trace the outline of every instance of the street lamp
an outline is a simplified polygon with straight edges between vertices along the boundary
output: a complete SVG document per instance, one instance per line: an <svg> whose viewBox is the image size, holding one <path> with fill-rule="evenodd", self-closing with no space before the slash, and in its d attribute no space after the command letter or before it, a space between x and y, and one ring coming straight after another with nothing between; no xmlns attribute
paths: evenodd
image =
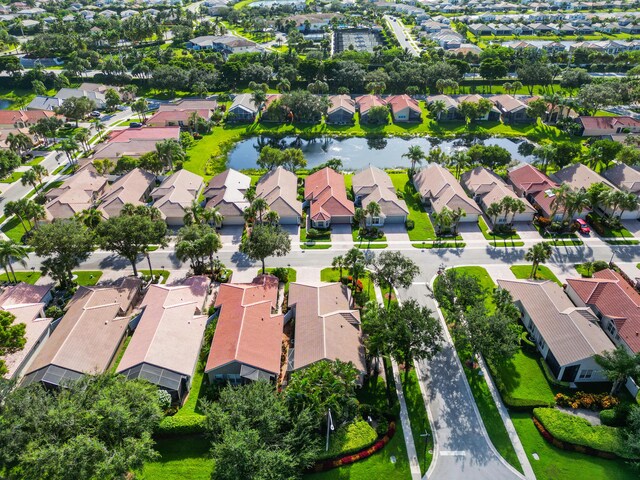
<svg viewBox="0 0 640 480"><path fill-rule="evenodd" d="M326 451L328 451L329 447L329 441L330 433L335 429L331 413L330 408L328 410L327 422L327 426L326 447Z"/></svg>

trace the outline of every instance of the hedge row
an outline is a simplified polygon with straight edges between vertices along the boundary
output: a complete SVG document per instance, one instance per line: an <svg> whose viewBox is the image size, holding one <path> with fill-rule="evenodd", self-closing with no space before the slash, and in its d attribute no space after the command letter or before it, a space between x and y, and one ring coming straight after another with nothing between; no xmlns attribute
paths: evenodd
<svg viewBox="0 0 640 480"><path fill-rule="evenodd" d="M321 472L347 465L366 458L378 452L387 445L395 433L395 422L390 422L388 431L381 439L368 448L359 452L336 459L319 462L313 467L312 471L317 472Z"/></svg>
<svg viewBox="0 0 640 480"><path fill-rule="evenodd" d="M369 423L363 420L359 420L340 427L332 439L329 450L318 456L318 460L323 460L330 459L358 452L369 447L374 444L378 437L376 432Z"/></svg>
<svg viewBox="0 0 640 480"><path fill-rule="evenodd" d="M154 434L158 437L167 437L190 434L199 434L205 432L205 416L196 414L177 415L165 417L160 423Z"/></svg>
<svg viewBox="0 0 640 480"><path fill-rule="evenodd" d="M559 448L576 451L587 454L607 458L614 458L619 457L633 460L626 449L624 435L621 429L603 425L595 426L585 419L550 408L539 408L533 410L534 418L534 423L545 439Z"/></svg>

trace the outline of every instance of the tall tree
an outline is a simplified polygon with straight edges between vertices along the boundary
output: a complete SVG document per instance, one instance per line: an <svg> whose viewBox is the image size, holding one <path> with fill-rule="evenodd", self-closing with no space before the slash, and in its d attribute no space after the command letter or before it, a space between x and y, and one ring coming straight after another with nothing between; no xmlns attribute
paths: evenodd
<svg viewBox="0 0 640 480"><path fill-rule="evenodd" d="M412 173L416 171L416 167L420 165L426 158L426 154L419 145L411 145L406 153L402 154L402 157L408 158L410 162L410 168Z"/></svg>
<svg viewBox="0 0 640 480"><path fill-rule="evenodd" d="M88 258L93 249L93 236L80 221L73 219L69 220L60 220L41 226L34 234L30 241L37 255L45 258L42 262L42 268L43 274L48 274L61 285L64 290L72 285L72 270Z"/></svg>
<svg viewBox="0 0 640 480"><path fill-rule="evenodd" d="M251 259L262 263L262 273L266 273L265 263L265 259L270 256L276 256L281 257L287 255L291 248L291 241L289 236L279 225L263 224L255 224L251 230L250 234L245 237L240 246L240 251L246 255Z"/></svg>
<svg viewBox="0 0 640 480"><path fill-rule="evenodd" d="M167 166L169 170L173 170L175 162L184 162L186 156L184 151L179 142L173 139L166 139L156 144L156 152L158 159L162 161Z"/></svg>
<svg viewBox="0 0 640 480"><path fill-rule="evenodd" d="M153 217L146 206L124 209L119 216L109 218L105 221L98 224L96 228L97 240L100 246L105 250L112 251L125 258L131 263L134 275L138 274L136 265L138 257L145 254L151 245L167 246L166 236L167 230L166 224L162 219Z"/></svg>
<svg viewBox="0 0 640 480"><path fill-rule="evenodd" d="M190 261L194 274L199 275L205 273L205 268L208 262L210 270L213 270L214 254L221 248L222 244L219 235L213 227L205 224L193 224L181 228L178 235L175 247L176 256L181 261Z"/></svg>
<svg viewBox="0 0 640 480"><path fill-rule="evenodd" d="M84 118L97 107L94 101L86 97L70 97L65 99L61 105L57 110L57 113L75 121L77 128L79 120Z"/></svg>
<svg viewBox="0 0 640 480"><path fill-rule="evenodd" d="M26 259L28 255L27 249L11 240L0 240L0 263L4 268L7 275L7 280L12 281L7 271L8 266L13 276L13 282L18 283L17 277L13 268L13 262L16 261L23 266L27 266Z"/></svg>
<svg viewBox="0 0 640 480"><path fill-rule="evenodd" d="M601 355L595 355L596 362L602 367L605 374L608 379L613 382L611 393L612 395L616 393L622 385L626 382L628 377L637 377L640 373L640 353L630 354L624 347L620 346L614 350L605 352Z"/></svg>
<svg viewBox="0 0 640 480"><path fill-rule="evenodd" d="M346 266L347 266L343 255L338 255L333 258L332 262L332 266L334 269L338 269L339 273L339 281L341 281L343 276L343 271Z"/></svg>
<svg viewBox="0 0 640 480"><path fill-rule="evenodd" d="M532 262L532 269L530 274L530 278L535 279L539 265L546 262L550 258L552 254L552 249L550 244L546 242L541 242L532 246L525 254L525 260Z"/></svg>
<svg viewBox="0 0 640 480"><path fill-rule="evenodd" d="M397 287L408 288L420 272L420 269L416 263L401 253L396 251L383 251L373 263L373 273L372 278L376 285L383 286L388 286L390 293L388 298L387 309L391 309L391 294Z"/></svg>

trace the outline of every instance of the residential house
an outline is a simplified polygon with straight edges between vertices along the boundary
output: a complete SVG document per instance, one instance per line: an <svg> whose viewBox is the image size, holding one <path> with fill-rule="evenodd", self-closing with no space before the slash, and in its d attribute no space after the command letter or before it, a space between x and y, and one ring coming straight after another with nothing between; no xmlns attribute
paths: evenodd
<svg viewBox="0 0 640 480"><path fill-rule="evenodd" d="M360 372L362 378L366 373L366 365L359 310L353 309L350 291L347 286L339 283L316 285L307 285L299 283L291 283L289 289L289 304L295 318L293 344L289 351L289 370L296 371L323 360L349 362Z"/></svg>
<svg viewBox="0 0 640 480"><path fill-rule="evenodd" d="M605 178L621 190L633 193L640 197L640 171L637 166L632 166L621 163L620 162L602 173Z"/></svg>
<svg viewBox="0 0 640 480"><path fill-rule="evenodd" d="M129 128L113 131L110 135L107 141L97 146L93 158L96 159L109 159L116 160L123 156L127 156L138 157L144 154L156 150L156 144L170 138L179 142L181 128L178 126L170 126L168 127L153 127Z"/></svg>
<svg viewBox="0 0 640 480"><path fill-rule="evenodd" d="M76 98L85 97L94 102L96 108L101 109L106 108L106 98L105 93L98 90L86 90L79 88L62 88L56 93L55 97L63 101L65 100L74 97Z"/></svg>
<svg viewBox="0 0 640 480"><path fill-rule="evenodd" d="M46 216L47 220L71 218L84 210L89 209L93 206L97 199L105 193L108 187L108 180L103 176L99 175L91 163L87 163L79 168L73 175L66 180L58 187L52 189L45 193L46 202L45 207Z"/></svg>
<svg viewBox="0 0 640 480"><path fill-rule="evenodd" d="M459 120L462 118L458 110L458 105L459 105L457 100L448 95L435 95L427 97L426 104L430 107L436 102L443 102L445 106L445 110L437 115L437 121L452 121Z"/></svg>
<svg viewBox="0 0 640 480"><path fill-rule="evenodd" d="M28 128L36 124L41 119L56 117L57 115L51 111L27 110L0 110L0 130L14 130L25 131L22 133L28 133Z"/></svg>
<svg viewBox="0 0 640 480"><path fill-rule="evenodd" d="M132 314L132 309L140 291L142 283L139 278L127 277L115 286L103 287L88 287L80 286L66 307L64 315L27 370L22 382L22 386L37 382L49 387L61 387L66 382L78 379L85 374L97 374L106 372L111 366L127 332Z"/></svg>
<svg viewBox="0 0 640 480"><path fill-rule="evenodd" d="M368 113L371 108L376 107L386 106L385 100L376 95L364 95L356 98L356 106L359 113L360 122L365 124L368 123Z"/></svg>
<svg viewBox="0 0 640 480"><path fill-rule="evenodd" d="M256 186L256 196L265 200L269 206L269 209L279 214L280 224L299 225L302 214L302 204L297 198L297 176L292 172L287 170L281 166L278 167L268 172L259 179Z"/></svg>
<svg viewBox="0 0 640 480"><path fill-rule="evenodd" d="M553 191L559 185L530 164L522 164L509 170L507 178L508 182L519 196L527 200L538 210L540 214L546 218L553 218L558 221L562 218L564 211L554 205L554 195Z"/></svg>
<svg viewBox="0 0 640 480"><path fill-rule="evenodd" d="M204 194L207 208L217 208L224 218L223 219L222 225L244 225L244 210L250 206L244 195L251 185L251 178L233 169L227 169L227 170L213 177L205 189Z"/></svg>
<svg viewBox="0 0 640 480"><path fill-rule="evenodd" d="M627 116L612 117L604 116L581 116L576 120L581 127L580 134L583 136L600 136L623 133L640 133L640 120Z"/></svg>
<svg viewBox="0 0 640 480"><path fill-rule="evenodd" d="M99 202L98 209L105 218L111 218L119 215L125 204L131 204L135 206L146 204L151 191L155 186L156 179L155 175L139 168L136 168L121 177L115 182L111 186L107 192L100 197Z"/></svg>
<svg viewBox="0 0 640 480"><path fill-rule="evenodd" d="M256 43L241 37L231 35L209 36L198 37L190 40L186 43L187 48L197 51L202 50L214 50L219 52L226 56L233 54L254 52L261 51L261 47Z"/></svg>
<svg viewBox="0 0 640 480"><path fill-rule="evenodd" d="M502 115L504 123L526 123L535 120L528 116L527 111L527 104L524 102L510 95L503 94L501 95L496 95L489 98L498 108Z"/></svg>
<svg viewBox="0 0 640 480"><path fill-rule="evenodd" d="M150 194L156 208L160 211L161 216L169 226L178 227L184 225L184 216L187 210L198 197L203 186L202 177L184 169L181 169L167 178L157 187Z"/></svg>
<svg viewBox="0 0 640 480"><path fill-rule="evenodd" d="M515 191L509 186L495 172L480 166L462 174L461 179L462 184L486 214L488 208L494 203L500 203L503 198L511 197L509 198L520 199ZM517 222L531 222L536 212L532 205L525 199L521 199L526 207L523 212L514 214L506 213L495 218L496 224L501 224Z"/></svg>
<svg viewBox="0 0 640 480"><path fill-rule="evenodd" d="M46 96L38 95L29 102L25 108L29 111L40 110L50 111L54 111L62 105L63 100L55 97L50 97Z"/></svg>
<svg viewBox="0 0 640 480"><path fill-rule="evenodd" d="M305 180L304 199L309 205L310 210L309 217L311 222L311 226L315 228L327 228L333 224L351 224L355 210L353 202L347 198L344 176L328 167L322 169L308 176Z"/></svg>
<svg viewBox="0 0 640 480"><path fill-rule="evenodd" d="M356 103L349 95L333 95L329 97L330 105L326 117L326 122L330 124L335 124L344 125L353 123L356 110Z"/></svg>
<svg viewBox="0 0 640 480"><path fill-rule="evenodd" d="M251 94L240 94L235 96L231 105L228 110L228 118L232 121L253 122L258 114L258 109L251 97Z"/></svg>
<svg viewBox="0 0 640 480"><path fill-rule="evenodd" d="M493 105L489 112L478 118L473 120L488 121L500 121L500 117L501 113L499 109L494 105ZM470 94L468 95L461 95L457 96L456 100L458 103L458 105L463 102L473 103L478 104L483 97L477 94Z"/></svg>
<svg viewBox="0 0 640 480"><path fill-rule="evenodd" d="M552 373L560 381L576 383L599 382L606 381L606 376L595 360L595 356L613 349L613 345L598 324L598 318L587 308L575 306L559 285L552 281L508 280L498 280L499 287L509 292L522 315L522 321Z"/></svg>
<svg viewBox="0 0 640 480"><path fill-rule="evenodd" d="M279 313L271 313L277 310L277 301L279 280L271 275L263 275L255 278L251 284L221 284L214 306L219 309L219 313L216 327L205 369L210 381L228 382L237 384L262 379L276 379L280 376L283 335L283 315Z"/></svg>
<svg viewBox="0 0 640 480"><path fill-rule="evenodd" d="M145 379L171 394L173 402L182 403L188 394L198 362L204 334L207 325L206 302L210 280L205 276L191 276L178 285L150 285L148 290L141 304L142 312L126 350L119 363L117 372L129 379Z"/></svg>
<svg viewBox="0 0 640 480"><path fill-rule="evenodd" d="M640 295L619 273L610 269L606 269L593 274L593 278L568 278L566 292L575 304L591 308L599 320L601 327L615 345L622 346L633 354L640 353Z"/></svg>
<svg viewBox="0 0 640 480"><path fill-rule="evenodd" d="M566 184L573 190L588 190L591 185L595 183L601 183L610 188L616 188L613 184L597 173L581 163L576 163L567 166L551 175L551 177L557 184Z"/></svg>
<svg viewBox="0 0 640 480"><path fill-rule="evenodd" d="M399 199L390 177L386 172L376 167L370 166L354 174L352 181L352 186L355 199L355 203L366 209L369 203L373 202L379 204L381 213L378 217L373 217L367 216L366 221L367 226L374 226L379 227L385 224L405 224L409 211L404 200Z"/></svg>
<svg viewBox="0 0 640 480"><path fill-rule="evenodd" d="M476 203L469 197L450 171L441 165L435 164L430 164L425 168L416 173L413 178L414 185L422 200L426 207L436 213L439 213L446 207L453 211L462 210L466 215L460 218L460 222L466 223L468 222L475 223L478 221L478 217L482 212Z"/></svg>
<svg viewBox="0 0 640 480"><path fill-rule="evenodd" d="M390 107L394 122L398 123L415 122L421 122L422 110L418 101L405 94L397 95L391 96L386 99L386 103Z"/></svg>
<svg viewBox="0 0 640 480"><path fill-rule="evenodd" d="M199 118L206 121L211 117L212 111L206 108L196 109L187 108L183 109L162 110L160 107L160 110L147 120L146 125L153 127L167 127L171 126L188 127L192 128L195 120Z"/></svg>
<svg viewBox="0 0 640 480"><path fill-rule="evenodd" d="M16 317L12 325L17 325L21 323L25 325L25 343L22 349L1 357L7 369L5 376L8 379L18 379L37 353L52 331L52 323L54 319L46 318L44 311L47 304L51 299L51 285L32 285L22 282L17 284L6 287L0 295L0 309L10 313Z"/></svg>

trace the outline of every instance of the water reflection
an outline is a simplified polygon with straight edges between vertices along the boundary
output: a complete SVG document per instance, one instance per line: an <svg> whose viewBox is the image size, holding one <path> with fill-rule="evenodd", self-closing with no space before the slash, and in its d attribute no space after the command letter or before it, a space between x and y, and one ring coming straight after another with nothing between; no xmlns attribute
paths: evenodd
<svg viewBox="0 0 640 480"><path fill-rule="evenodd" d="M256 163L260 150L266 146L283 149L293 147L302 148L309 167L313 167L334 158L341 159L346 170L355 170L366 167L370 164L382 168L409 167L409 159L401 156L413 145L419 145L427 154L431 149L438 148L448 155L458 150L466 149L475 144L497 145L508 150L515 161L530 162L534 159L531 155L531 149L527 140L511 138L481 138L474 136L464 136L450 141L434 137L423 137L406 139L397 137L339 138L327 136L309 140L296 136L280 138L258 136L238 143L229 156L229 167L236 169L248 169L257 167Z"/></svg>

